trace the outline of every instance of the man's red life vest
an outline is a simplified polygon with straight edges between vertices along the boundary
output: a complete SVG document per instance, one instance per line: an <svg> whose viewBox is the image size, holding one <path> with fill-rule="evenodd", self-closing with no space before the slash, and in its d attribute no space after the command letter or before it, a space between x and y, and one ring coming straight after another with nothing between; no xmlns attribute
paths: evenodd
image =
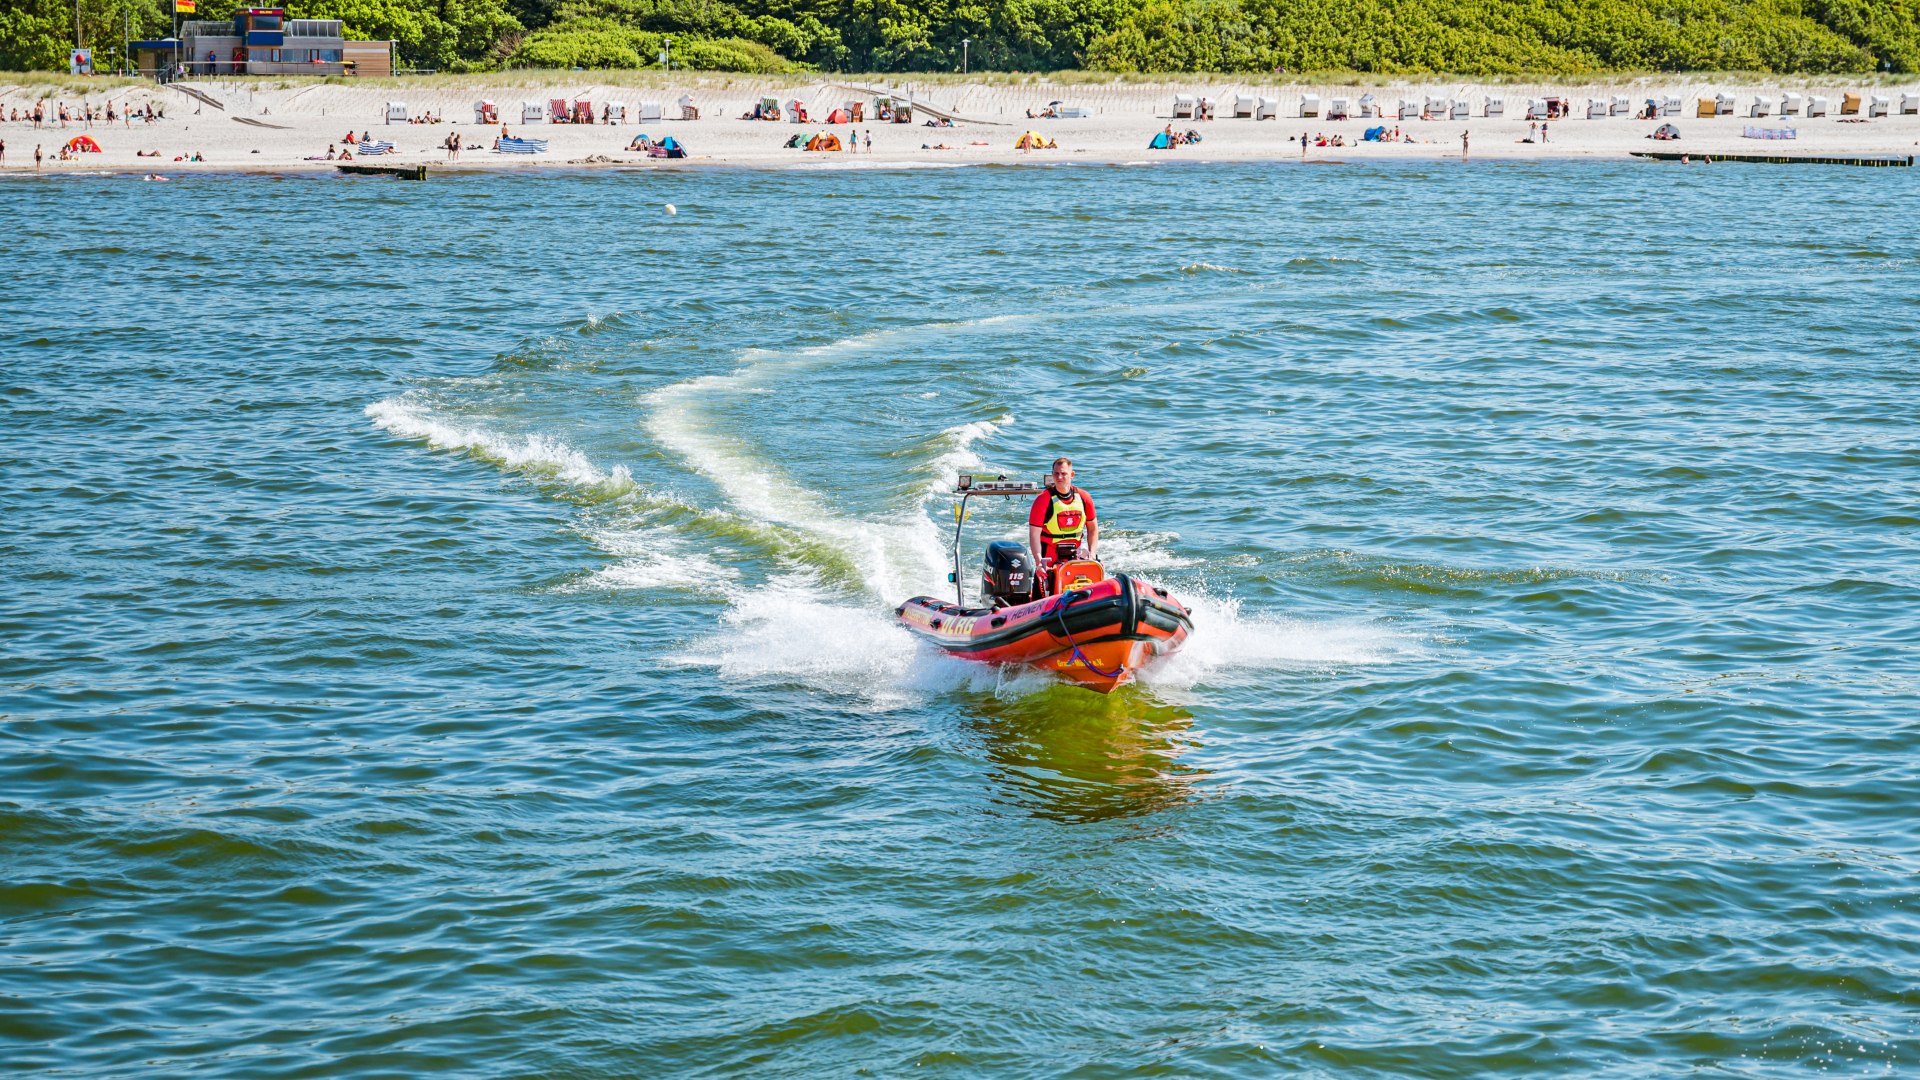
<svg viewBox="0 0 1920 1080"><path fill-rule="evenodd" d="M1029 515L1029 525L1041 528L1041 555L1050 561L1056 557L1056 547L1062 540L1075 542L1084 548L1087 526L1098 518L1093 501L1083 488L1075 487L1064 497L1051 487L1036 498Z"/></svg>

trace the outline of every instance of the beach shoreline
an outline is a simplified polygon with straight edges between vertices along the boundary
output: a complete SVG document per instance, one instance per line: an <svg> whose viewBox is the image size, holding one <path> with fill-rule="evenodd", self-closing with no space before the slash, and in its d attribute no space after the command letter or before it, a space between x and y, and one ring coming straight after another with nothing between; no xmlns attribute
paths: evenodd
<svg viewBox="0 0 1920 1080"><path fill-rule="evenodd" d="M566 84L461 77L399 85L284 79L194 81L191 88L142 84L64 98L35 96L30 85L0 86L0 118L44 100L48 109L132 105L142 120L33 128L29 122L0 119L6 152L0 175L172 175L227 173L299 175L336 172L328 151L355 150L355 165L427 166L434 175L536 168L638 170L726 167L851 170L1021 164L1249 163L1303 161L1470 160L1625 160L1636 150L1679 151L1702 157L1741 154L1819 158L1906 158L1920 151L1920 116L1900 112L1920 90L1863 79L1859 90L1888 98L1889 116L1840 116L1848 85L1844 80L1720 81L1702 75L1654 76L1573 86L1385 81L1367 91L1310 83L1228 83L1214 76L1150 82L1060 84L941 80L912 93L921 110L914 123L818 123L832 110L860 100L870 111L874 88L847 80L663 74L649 87L594 83L594 73L574 73ZM581 125L519 122L524 111L558 100L626 104L630 118L649 100L675 116L683 93L701 108L701 118ZM1466 102L1472 115L1448 119L1324 118L1332 97L1347 96L1351 112L1368 91L1392 114L1398 102ZM1589 102L1624 98L1637 112L1648 98L1675 98L1681 113L1647 121L1627 115L1585 116ZM739 118L763 98L802 102L814 123L756 121ZM625 149L640 132L679 140L689 151L686 159L656 159ZM1828 115L1780 117L1777 106L1787 91L1828 99ZM801 132L834 134L845 147L858 132L860 148L810 152L784 145ZM545 154L507 155L491 150L503 128L514 136L549 140ZM1539 124L1525 119L1529 98L1566 100L1573 114ZM1216 119L1173 118L1175 95L1214 101ZM1278 119L1231 118L1236 97L1269 101ZM364 158L344 138L350 132L395 144L391 154ZM1164 151L1147 147L1156 133L1199 133L1200 141ZM91 136L102 149L60 162L56 152L76 136ZM1699 98L1731 97L1735 115L1698 116ZM384 122L389 102L405 104L409 117L442 117L431 124ZM1083 117L1027 117L1052 101L1086 110ZM1057 149L1017 150L1015 141L1030 129ZM476 123L478 100L497 103L502 122ZM1680 140L1656 142L1646 137L1663 122L1679 128ZM1795 139L1747 138L1748 129L1790 130ZM1364 133L1379 126L1408 141L1366 141ZM1745 116L1756 97L1770 102L1774 116ZM443 142L456 131L467 146L451 160ZM1505 116L1483 116L1488 97L1504 98ZM924 127L921 116L956 117L952 126ZM1297 115L1315 97L1322 116ZM148 105L167 115L147 123Z"/></svg>

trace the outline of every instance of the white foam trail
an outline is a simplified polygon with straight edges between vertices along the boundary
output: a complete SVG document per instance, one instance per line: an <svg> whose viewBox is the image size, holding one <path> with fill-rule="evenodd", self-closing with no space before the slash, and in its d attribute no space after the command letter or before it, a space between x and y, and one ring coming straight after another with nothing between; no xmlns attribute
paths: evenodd
<svg viewBox="0 0 1920 1080"><path fill-rule="evenodd" d="M920 642L883 610L853 606L828 599L817 586L801 578L785 578L751 590L732 591L721 632L694 643L668 662L713 668L724 681L798 684L829 692L863 697L878 707L899 707L922 701L927 694L965 689L1008 697L1024 695L1053 684L1052 677L1031 669L1006 669L954 658Z"/></svg>
<svg viewBox="0 0 1920 1080"><path fill-rule="evenodd" d="M950 485L953 474L979 464L972 445L1012 421L1012 416L960 424L940 433L948 448L933 461L920 505L876 521L851 520L830 512L831 500L792 481L774 466L757 459L737 441L716 433L697 408L699 399L713 393L740 394L765 389L755 384L772 370L784 370L821 356L867 345L904 332L893 328L803 350L801 359L772 364L765 359L769 354L753 350L743 368L725 375L704 376L657 390L644 399L651 407L651 433L691 467L712 479L744 514L766 522L796 528L820 537L847 554L872 592L889 601L942 589L951 558L938 528L926 514L924 504ZM1014 316L999 316L963 325L1013 321Z"/></svg>
<svg viewBox="0 0 1920 1080"><path fill-rule="evenodd" d="M1136 574L1194 566L1196 561L1168 550L1168 545L1178 540L1178 534L1169 532L1130 534L1109 534L1103 532L1099 540L1099 557L1110 572Z"/></svg>
<svg viewBox="0 0 1920 1080"><path fill-rule="evenodd" d="M1421 652L1420 638L1402 631L1362 621L1319 621L1243 613L1239 601L1174 589L1174 594L1192 611L1195 627L1182 651L1141 671L1141 683L1150 686L1180 688L1239 670L1269 670L1387 663Z"/></svg>
<svg viewBox="0 0 1920 1080"><path fill-rule="evenodd" d="M673 589L700 592L720 591L739 576L737 570L700 553L687 551L682 541L663 528L593 530L586 537L602 550L620 557L620 561L602 568L588 577L562 586L562 591L608 590L613 591Z"/></svg>
<svg viewBox="0 0 1920 1080"><path fill-rule="evenodd" d="M430 448L464 452L472 457L527 475L556 479L576 487L606 494L620 494L635 486L629 471L622 465L605 471L593 465L585 456L561 440L538 434L527 434L516 438L477 427L463 427L434 419L412 391L373 403L363 410L376 426L399 437L425 441Z"/></svg>

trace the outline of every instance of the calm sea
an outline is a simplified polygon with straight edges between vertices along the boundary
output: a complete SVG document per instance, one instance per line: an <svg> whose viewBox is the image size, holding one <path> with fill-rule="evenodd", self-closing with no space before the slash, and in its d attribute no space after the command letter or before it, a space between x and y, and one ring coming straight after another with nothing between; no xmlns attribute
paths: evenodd
<svg viewBox="0 0 1920 1080"><path fill-rule="evenodd" d="M231 177L7 183L11 240L0 253L0 507L0 1072L77 1076L1490 1076L1909 1074L1920 1068L1920 372L1920 225L1911 170L1461 164L549 174L396 181ZM946 587L955 472L1034 477L1065 453L1099 503L1110 564L1162 581L1197 610L1192 646L1114 698L933 657L890 624L892 604ZM970 580L986 540L1022 532L1016 506L976 511L961 556Z"/></svg>

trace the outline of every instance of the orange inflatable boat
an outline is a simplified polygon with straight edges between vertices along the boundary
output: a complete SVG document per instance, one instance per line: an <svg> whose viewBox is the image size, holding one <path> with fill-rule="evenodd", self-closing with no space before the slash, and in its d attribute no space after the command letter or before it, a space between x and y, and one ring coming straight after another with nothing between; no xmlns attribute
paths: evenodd
<svg viewBox="0 0 1920 1080"><path fill-rule="evenodd" d="M926 596L914 597L895 609L900 623L922 639L953 655L986 663L1031 665L1105 694L1133 680L1138 669L1152 660L1178 651L1193 629L1189 610L1164 588L1134 576L1107 577L1099 562L1070 559L1048 569L1043 582L1032 571L1029 552L1015 541L997 541L987 546L979 605L971 607ZM966 499L972 495L1036 495L1043 489L1039 485L988 481L977 485L963 475L956 520L964 524ZM959 526L955 536L956 569L952 577L958 583Z"/></svg>

